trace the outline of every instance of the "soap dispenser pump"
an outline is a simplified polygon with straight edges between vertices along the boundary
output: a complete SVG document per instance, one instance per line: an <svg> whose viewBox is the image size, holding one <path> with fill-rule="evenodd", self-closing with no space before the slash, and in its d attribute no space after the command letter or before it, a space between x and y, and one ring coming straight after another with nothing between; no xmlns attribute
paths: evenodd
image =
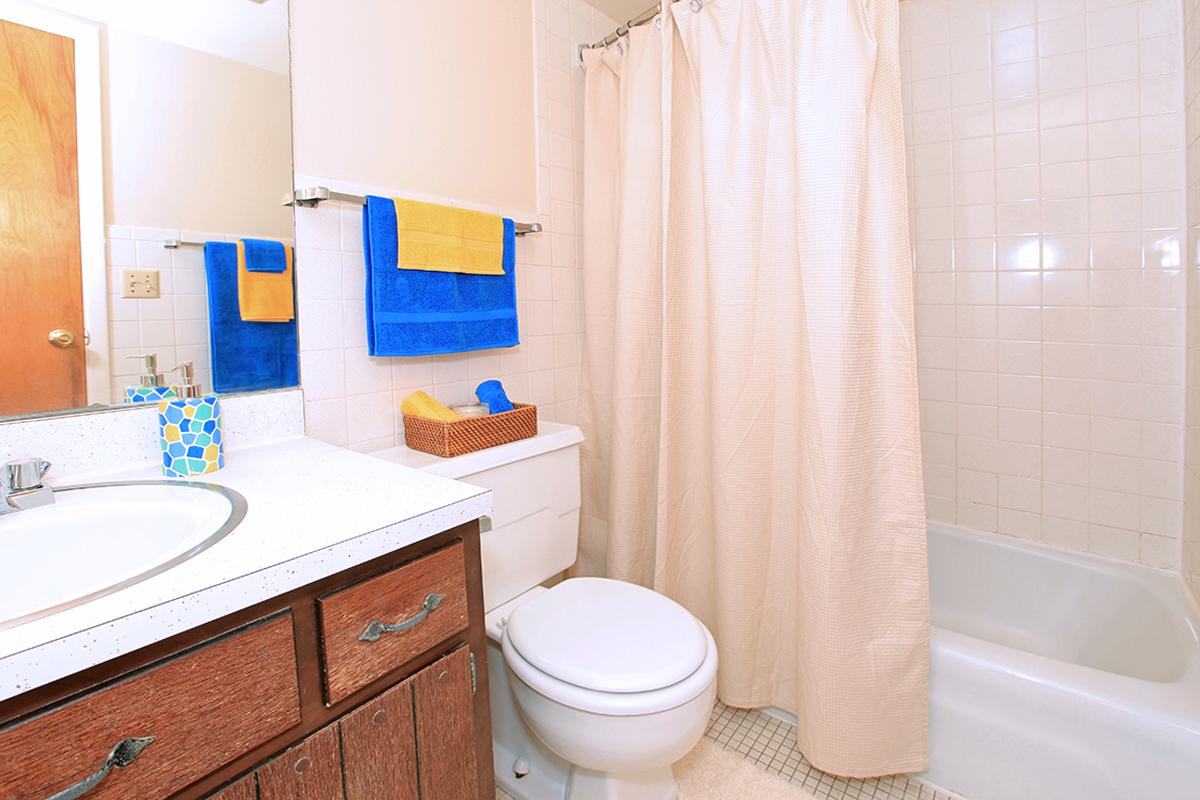
<svg viewBox="0 0 1200 800"><path fill-rule="evenodd" d="M162 400L176 397L173 388L165 384L163 374L158 371L157 360L157 354L153 353L128 356L128 358L143 359L143 371L139 378L139 385L130 385L125 388L125 403L156 403Z"/></svg>
<svg viewBox="0 0 1200 800"><path fill-rule="evenodd" d="M181 382L173 387L175 399L163 399L158 405L161 450L163 454L163 473L168 477L190 477L214 472L224 466L222 421L219 400L216 394L204 394L200 386L195 380L193 362L183 362L170 371L179 373Z"/></svg>

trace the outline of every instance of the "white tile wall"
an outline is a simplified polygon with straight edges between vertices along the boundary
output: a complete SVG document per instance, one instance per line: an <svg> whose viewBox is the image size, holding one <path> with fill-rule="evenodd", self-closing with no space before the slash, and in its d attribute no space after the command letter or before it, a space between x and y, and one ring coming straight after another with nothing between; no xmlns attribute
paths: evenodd
<svg viewBox="0 0 1200 800"><path fill-rule="evenodd" d="M1200 12L1200 0L1185 0L1185 80L1188 216L1188 241L1186 266L1188 303L1187 340L1187 374L1185 486L1185 504L1181 572L1196 598L1200 603Z"/></svg>
<svg viewBox="0 0 1200 800"><path fill-rule="evenodd" d="M901 4L905 115L915 267L921 404L929 517L1163 568L1177 566L1182 515L1185 309L1180 250L1184 222L1183 83L1180 0L911 0Z"/></svg>
<svg viewBox="0 0 1200 800"><path fill-rule="evenodd" d="M404 439L400 403L409 392L425 390L446 404L474 399L474 387L484 379L500 378L513 400L538 403L541 419L574 423L581 356L580 235L583 76L576 64L576 45L611 32L617 24L581 0L535 0L537 62L540 207L536 216L545 231L517 239L517 291L521 345L515 348L446 356L413 358L370 358L366 349L360 207L331 203L297 211L297 273L300 313L301 376L305 392L307 432L318 439L364 451L393 446ZM297 176L297 185L332 185L348 192L417 197L402 187L339 186L335 176ZM523 221L530 221L530 210L484 208ZM426 200L456 205L456 198L420 196Z"/></svg>
<svg viewBox="0 0 1200 800"><path fill-rule="evenodd" d="M114 225L109 225L107 243L111 385L111 402L122 402L125 387L136 384L144 362L131 356L147 353L157 353L159 369L164 372L185 361L194 362L197 380L207 389L212 389L206 288L203 247L164 248L162 242L171 239L194 241L235 241L239 238L261 236L253 233L222 233ZM123 271L128 269L151 269L159 271L160 298L125 298L121 296ZM170 383L177 375L167 374Z"/></svg>

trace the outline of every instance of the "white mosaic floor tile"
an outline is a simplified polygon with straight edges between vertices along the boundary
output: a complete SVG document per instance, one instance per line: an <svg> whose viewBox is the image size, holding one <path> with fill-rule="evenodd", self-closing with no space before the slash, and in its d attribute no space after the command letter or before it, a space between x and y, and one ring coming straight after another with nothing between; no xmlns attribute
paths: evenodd
<svg viewBox="0 0 1200 800"><path fill-rule="evenodd" d="M765 770L785 778L821 800L964 800L959 797L932 788L913 778L896 776L865 780L846 779L823 773L809 762L796 748L793 726L760 711L735 709L718 702L715 706L705 736L725 749L735 752ZM495 800L515 800L498 787Z"/></svg>
<svg viewBox="0 0 1200 800"><path fill-rule="evenodd" d="M785 778L821 800L963 800L957 796L933 789L917 780L901 775L865 780L847 779L829 775L816 768L797 750L793 725L759 711L731 708L718 701L711 716L706 736L726 749L734 751L767 771Z"/></svg>

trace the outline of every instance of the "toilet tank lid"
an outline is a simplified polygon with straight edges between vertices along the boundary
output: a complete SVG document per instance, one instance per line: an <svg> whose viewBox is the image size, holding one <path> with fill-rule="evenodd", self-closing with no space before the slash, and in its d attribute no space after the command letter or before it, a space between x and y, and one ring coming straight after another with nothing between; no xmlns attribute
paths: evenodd
<svg viewBox="0 0 1200 800"><path fill-rule="evenodd" d="M507 464L581 443L584 437L580 429L572 425L539 421L537 436L450 458L445 458L401 446L372 452L371 455L448 478L459 479Z"/></svg>
<svg viewBox="0 0 1200 800"><path fill-rule="evenodd" d="M649 692L669 687L691 676L705 661L709 645L702 625L691 613L667 597L635 584L601 578L574 578L561 583L511 611L505 628L511 644L524 660L542 672L558 680L590 690L615 693Z"/></svg>

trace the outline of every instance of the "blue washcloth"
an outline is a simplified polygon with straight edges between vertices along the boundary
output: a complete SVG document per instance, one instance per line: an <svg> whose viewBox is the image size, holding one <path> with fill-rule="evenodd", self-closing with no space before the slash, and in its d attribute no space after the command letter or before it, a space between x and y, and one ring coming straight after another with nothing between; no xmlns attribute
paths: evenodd
<svg viewBox="0 0 1200 800"><path fill-rule="evenodd" d="M238 261L236 243L206 242L205 247L205 270L207 283L213 389L217 392L235 392L299 386L297 329L295 320L284 322L246 322L241 319L238 300Z"/></svg>
<svg viewBox="0 0 1200 800"><path fill-rule="evenodd" d="M287 266L286 260L285 247L281 242L268 240L252 239L242 239L245 255L246 269L250 272L260 272L281 273L285 271Z"/></svg>
<svg viewBox="0 0 1200 800"><path fill-rule="evenodd" d="M504 219L503 262L504 275L480 275L397 269L397 233L395 203L391 198L367 196L363 214L364 255L366 266L366 322L370 356L410 356L451 353L519 345L515 282L515 228L511 219Z"/></svg>
<svg viewBox="0 0 1200 800"><path fill-rule="evenodd" d="M490 415L514 410L514 406L509 399L501 383L497 380L489 380L480 384L475 391L477 397L481 403L488 405Z"/></svg>

